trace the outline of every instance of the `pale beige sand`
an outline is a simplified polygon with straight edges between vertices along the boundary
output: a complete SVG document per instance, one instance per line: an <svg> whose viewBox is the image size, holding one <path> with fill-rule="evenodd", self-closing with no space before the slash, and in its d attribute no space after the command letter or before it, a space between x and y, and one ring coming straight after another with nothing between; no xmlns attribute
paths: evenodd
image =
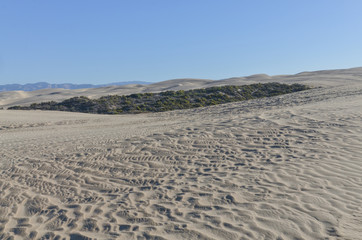
<svg viewBox="0 0 362 240"><path fill-rule="evenodd" d="M357 81L343 83L329 82L331 86L277 97L189 110L163 113L115 116L54 112L0 110L0 240L12 236L16 239L47 237L51 239L57 236L79 240L84 236L100 239L361 239L362 233L362 83Z"/></svg>

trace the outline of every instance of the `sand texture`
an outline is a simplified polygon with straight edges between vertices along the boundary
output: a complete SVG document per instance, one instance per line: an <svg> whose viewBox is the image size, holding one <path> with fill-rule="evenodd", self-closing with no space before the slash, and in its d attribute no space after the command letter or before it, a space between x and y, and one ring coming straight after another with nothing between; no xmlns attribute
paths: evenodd
<svg viewBox="0 0 362 240"><path fill-rule="evenodd" d="M41 239L128 239L362 239L362 83L357 81L341 84L336 81L325 87L276 97L188 110L149 114L111 116L61 112L23 111L0 110L0 239Z"/></svg>

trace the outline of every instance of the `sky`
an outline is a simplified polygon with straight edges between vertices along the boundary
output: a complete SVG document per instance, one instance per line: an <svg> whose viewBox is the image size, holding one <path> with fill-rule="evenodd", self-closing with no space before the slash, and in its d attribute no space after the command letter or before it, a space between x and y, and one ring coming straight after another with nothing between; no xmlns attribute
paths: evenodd
<svg viewBox="0 0 362 240"><path fill-rule="evenodd" d="M271 75L292 74L304 71L358 67L362 67L362 0L305 0L301 1L285 0L103 0L0 0L0 84L45 82L54 83L86 83L97 84L127 81L142 81L157 82L170 79L185 78L221 79L263 73Z"/></svg>

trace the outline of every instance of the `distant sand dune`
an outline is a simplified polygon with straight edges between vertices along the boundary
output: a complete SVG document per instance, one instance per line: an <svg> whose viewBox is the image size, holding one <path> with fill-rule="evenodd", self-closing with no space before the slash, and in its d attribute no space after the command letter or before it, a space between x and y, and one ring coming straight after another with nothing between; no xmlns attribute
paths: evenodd
<svg viewBox="0 0 362 240"><path fill-rule="evenodd" d="M149 114L114 116L59 112L23 111L0 111L0 218L0 238L31 239L63 237L73 239L95 238L100 239L360 239L362 220L362 122L362 84L348 84L330 83L330 86L276 97L188 110Z"/></svg>
<svg viewBox="0 0 362 240"><path fill-rule="evenodd" d="M0 106L5 108L16 105L28 105L32 103L37 103L45 101L61 101L76 96L86 96L92 98L96 98L102 96L114 94L125 95L136 93L157 92L169 90L185 90L225 85L242 85L256 83L276 82L308 84L315 87L322 86L341 86L347 84L351 85L362 81L362 68L353 68L349 69L330 70L311 72L305 72L293 75L286 75L270 76L263 74L258 74L245 77L237 77L215 81L203 79L175 79L147 85L136 84L120 86L111 86L99 88L78 89L74 90L60 89L46 89L29 92L16 91L10 92L0 92Z"/></svg>

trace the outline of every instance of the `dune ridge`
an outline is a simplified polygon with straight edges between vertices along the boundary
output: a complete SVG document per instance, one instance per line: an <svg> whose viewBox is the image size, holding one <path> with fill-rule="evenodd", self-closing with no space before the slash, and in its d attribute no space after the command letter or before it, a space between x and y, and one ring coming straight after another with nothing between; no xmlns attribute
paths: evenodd
<svg viewBox="0 0 362 240"><path fill-rule="evenodd" d="M286 95L201 108L159 113L116 116L61 112L23 111L0 110L0 142L2 149L0 156L0 238L29 239L47 238L52 239L281 239L360 239L362 220L362 166L361 162L362 122L362 84L359 70L347 71L351 77L335 76L336 72L327 73L322 77L306 80L325 87ZM301 73L294 81L306 77L309 73ZM327 83L327 74L335 77Z"/></svg>

